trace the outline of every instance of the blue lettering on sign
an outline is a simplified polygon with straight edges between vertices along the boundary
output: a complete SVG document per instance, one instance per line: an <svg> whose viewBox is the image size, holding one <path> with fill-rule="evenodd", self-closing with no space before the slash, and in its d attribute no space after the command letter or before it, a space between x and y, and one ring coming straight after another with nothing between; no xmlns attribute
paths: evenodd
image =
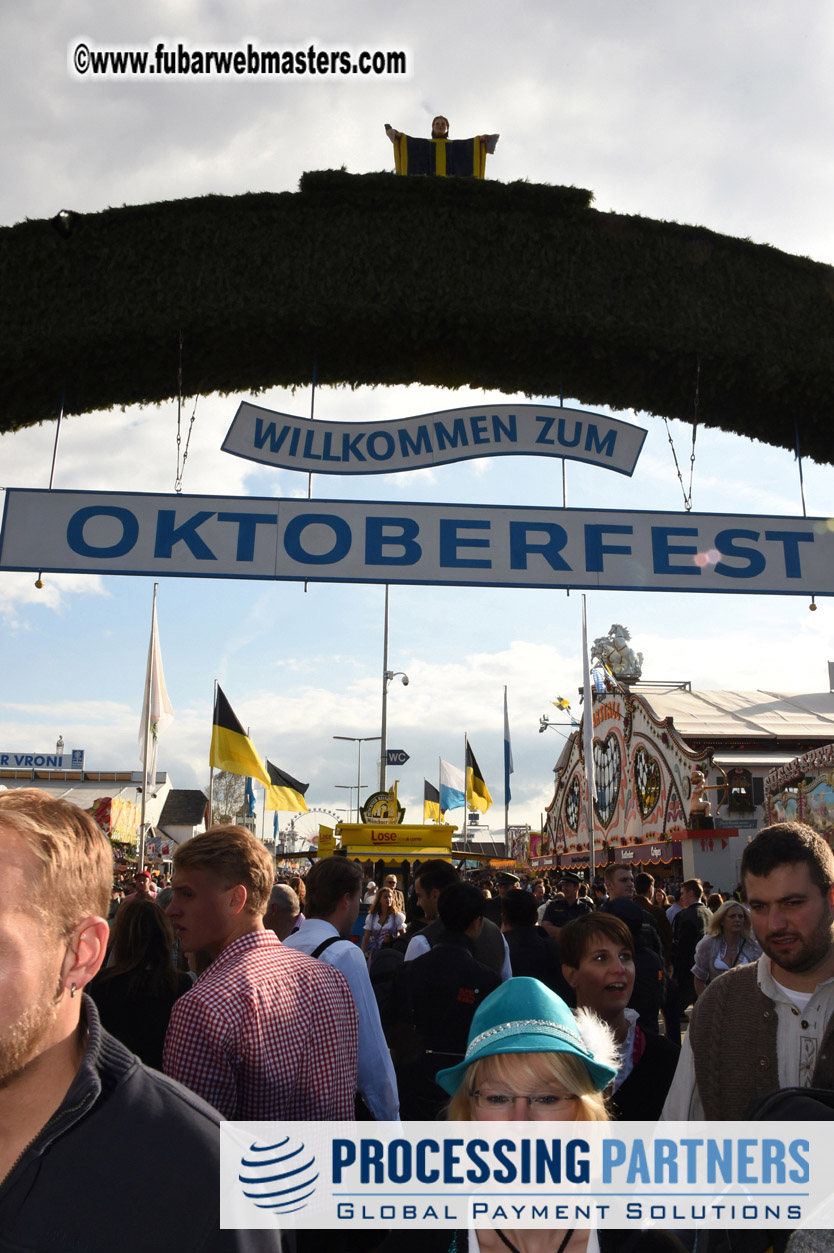
<svg viewBox="0 0 834 1253"><path fill-rule="evenodd" d="M783 546L785 566L785 574L787 578L797 579L801 577L799 550L798 545L803 542L814 542L814 535L810 532L782 531L765 531L765 537L767 541L781 542Z"/></svg>
<svg viewBox="0 0 834 1253"><path fill-rule="evenodd" d="M337 455L332 454L331 450L332 446L333 433L327 430L324 435L324 439L322 455L322 460L330 462L340 462L341 458Z"/></svg>
<svg viewBox="0 0 834 1253"><path fill-rule="evenodd" d="M474 445L486 444L490 442L490 437L486 430L487 419L485 415L472 415L470 418L470 425L472 436L472 441Z"/></svg>
<svg viewBox="0 0 834 1253"><path fill-rule="evenodd" d="M435 422L434 427L438 450L442 451L447 447L468 446L469 442L466 432L463 419L459 417L452 422L452 432L449 432L442 422Z"/></svg>
<svg viewBox="0 0 834 1253"><path fill-rule="evenodd" d="M586 568L588 572L602 572L604 568L604 554L613 554L630 555L632 551L631 547L627 545L604 545L603 540L603 534L615 534L629 535L633 534L633 527L626 525L604 524L586 524L585 532Z"/></svg>
<svg viewBox="0 0 834 1253"><path fill-rule="evenodd" d="M272 514L221 512L217 516L219 522L238 522L238 534L236 560L241 561L253 561L255 543L256 529L259 524L277 525L279 516Z"/></svg>
<svg viewBox="0 0 834 1253"><path fill-rule="evenodd" d="M387 460L395 453L395 443L392 435L385 431L374 431L367 440L367 447L369 455L376 460ZM377 452L377 446L380 440L383 444L383 452Z"/></svg>
<svg viewBox="0 0 834 1253"><path fill-rule="evenodd" d="M737 558L746 561L746 566L737 567L729 565L725 562L716 563L715 572L720 575L732 578L746 578L755 577L763 572L766 566L766 559L762 553L755 549L737 545L735 541L739 539L746 539L756 542L759 538L759 532L745 529L729 528L718 533L715 538L715 547L723 556Z"/></svg>
<svg viewBox="0 0 834 1253"><path fill-rule="evenodd" d="M255 424L254 445L256 449L262 450L268 439L270 446L270 453L278 454L291 428L286 424L281 428L280 435L276 435L276 425L273 421L266 425L261 418L257 418Z"/></svg>
<svg viewBox="0 0 834 1253"><path fill-rule="evenodd" d="M500 443L502 435L506 436L510 442L517 443L517 419L515 414L511 414L507 415L507 426L503 422L499 414L492 414L493 432L493 439L496 443Z"/></svg>
<svg viewBox="0 0 834 1253"><path fill-rule="evenodd" d="M369 565L390 565L405 566L417 564L422 555L422 548L416 541L416 536L420 533L418 523L412 518L378 517L367 517L366 522L365 549L365 562ZM383 549L397 548L401 552L384 554ZM396 528L397 534L385 533Z"/></svg>
<svg viewBox="0 0 834 1253"><path fill-rule="evenodd" d="M350 551L352 538L349 525L345 520L335 515L319 514L298 515L292 519L286 528L284 535L284 548L290 558L300 564L338 564ZM334 544L328 553L311 553L302 547L302 536L307 527L316 525L328 527L334 532Z"/></svg>
<svg viewBox="0 0 834 1253"><path fill-rule="evenodd" d="M422 451L430 455L432 451L427 425L423 424L417 428L417 436L416 441L412 438L408 430L403 428L398 431L401 455L406 458L413 453L418 456Z"/></svg>
<svg viewBox="0 0 834 1253"><path fill-rule="evenodd" d="M671 554L687 555L694 559L698 551L697 545L673 545L668 542L672 536L698 536L698 529L690 527L659 526L651 528L652 542L653 568L656 574L670 574L701 575L701 569L692 561L683 565L672 565L670 559Z"/></svg>
<svg viewBox="0 0 834 1253"><path fill-rule="evenodd" d="M321 455L312 452L312 446L315 435L314 429L310 428L305 433L305 440L303 454L304 459L321 460Z"/></svg>
<svg viewBox="0 0 834 1253"><path fill-rule="evenodd" d="M613 429L608 431L604 438L600 441L597 426L589 423L586 436L585 447L585 452L593 452L610 457L614 455L617 432Z"/></svg>
<svg viewBox="0 0 834 1253"><path fill-rule="evenodd" d="M567 542L567 534L564 528L557 524L548 523L509 522L511 569L527 570L528 566L527 554L537 554L543 556L553 570L571 570L570 566L559 554ZM528 539L530 533L547 536L543 541L534 543Z"/></svg>
<svg viewBox="0 0 834 1253"><path fill-rule="evenodd" d="M358 447L364 438L364 433L360 432L358 435L351 437L348 433L344 433L342 439L342 461L348 462L352 456L364 463L367 459Z"/></svg>
<svg viewBox="0 0 834 1253"><path fill-rule="evenodd" d="M136 544L139 534L139 522L135 515L128 509L116 506L101 506L86 506L76 512L69 520L66 536L69 547L81 556L96 558L114 558L126 555ZM84 539L84 528L86 523L94 517L110 517L120 522L122 526L122 537L111 545L95 547Z"/></svg>
<svg viewBox="0 0 834 1253"><path fill-rule="evenodd" d="M199 511L176 527L176 510L159 509L158 514L154 556L158 558L171 558L173 548L176 543L183 542L197 560L216 560L216 556L201 537L197 533L198 528L215 515L213 511Z"/></svg>
<svg viewBox="0 0 834 1253"><path fill-rule="evenodd" d="M489 548L490 540L467 536L458 534L460 528L475 530L489 530L491 525L488 520L464 520L442 519L439 526L440 536L440 566L459 568L491 568L492 562L488 559L466 558L458 557L458 547L480 548Z"/></svg>
<svg viewBox="0 0 834 1253"><path fill-rule="evenodd" d="M536 439L536 444L541 444L554 445L554 440L548 437L548 432L555 422L555 418L549 416L543 415L536 417L536 421L543 424L543 428L539 433Z"/></svg>

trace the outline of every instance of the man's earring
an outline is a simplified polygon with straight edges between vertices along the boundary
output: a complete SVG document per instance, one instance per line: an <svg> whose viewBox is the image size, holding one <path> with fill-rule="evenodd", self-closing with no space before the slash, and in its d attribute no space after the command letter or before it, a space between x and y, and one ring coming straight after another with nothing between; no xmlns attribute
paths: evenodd
<svg viewBox="0 0 834 1253"><path fill-rule="evenodd" d="M76 984L73 982L70 986L70 995L72 999L76 996L77 990Z"/></svg>

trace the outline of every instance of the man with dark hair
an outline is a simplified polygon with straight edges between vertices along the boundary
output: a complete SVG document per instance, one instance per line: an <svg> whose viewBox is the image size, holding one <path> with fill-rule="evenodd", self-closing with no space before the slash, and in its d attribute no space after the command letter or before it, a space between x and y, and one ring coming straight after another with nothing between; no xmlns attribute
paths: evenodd
<svg viewBox="0 0 834 1253"><path fill-rule="evenodd" d="M428 952L443 934L444 925L438 914L438 900L443 889L461 880L458 872L448 863L436 858L423 863L418 872L415 883L416 897L427 923L425 928L411 938L405 956L405 961L409 962ZM512 973L508 948L497 926L485 917L483 927L473 943L473 951L478 960L499 973L502 980L510 978Z"/></svg>
<svg viewBox="0 0 834 1253"><path fill-rule="evenodd" d="M696 997L692 968L697 944L708 932L711 920L711 913L702 902L702 885L699 879L689 879L683 883L680 897L681 909L673 920L674 954L674 977L678 989L680 1010L683 1014Z"/></svg>
<svg viewBox="0 0 834 1253"><path fill-rule="evenodd" d="M693 1009L678 1071L662 1114L665 1119L742 1119L751 1100L782 1088L803 1087L834 1088L834 855L822 836L800 823L783 823L762 830L744 850L741 871L756 937L764 952L756 963L733 968L711 983Z"/></svg>
<svg viewBox="0 0 834 1253"><path fill-rule="evenodd" d="M358 1066L356 1081L357 1091L373 1117L381 1121L398 1119L399 1111L396 1077L381 1023L378 1005L371 983L367 964L359 946L349 939L358 916L364 879L360 864L340 856L330 856L315 862L306 878L305 921L298 930L286 939L284 947L308 954L337 969L347 979L359 1018Z"/></svg>
<svg viewBox="0 0 834 1253"><path fill-rule="evenodd" d="M558 884L563 895L550 901L543 912L541 924L550 939L557 939L562 928L570 921L583 916L587 912L592 912L593 906L591 902L578 896L581 879L575 872L565 871Z"/></svg>
<svg viewBox="0 0 834 1253"><path fill-rule="evenodd" d="M507 893L502 900L502 931L509 948L513 977L524 976L538 979L572 1005L574 1001L573 994L562 973L559 946L537 923L538 913L534 899L530 893L518 889Z"/></svg>
<svg viewBox="0 0 834 1253"><path fill-rule="evenodd" d="M206 952L211 962L192 988L174 1004L165 1044L163 1069L209 1101L226 1119L251 1120L352 1118L356 1058L356 1015L349 988L340 973L289 950L262 924L274 877L273 861L265 846L243 827L225 825L196 836L177 848L174 856L173 899L167 911L185 952Z"/></svg>
<svg viewBox="0 0 834 1253"><path fill-rule="evenodd" d="M149 1068L101 1027L95 1004L84 992L104 961L109 934L106 918L113 880L113 849L88 813L33 788L0 791L0 1213L0 1245L7 1250L104 1250L116 1247L124 1253L141 1253L161 1245L210 1253L278 1253L282 1246L278 1232L219 1230L219 1115L208 1104L171 1079ZM124 1179L142 1179L164 1145L177 1169L155 1173L152 1204L134 1205L129 1222L124 1221ZM164 1214L165 1238L160 1239L160 1214Z"/></svg>
<svg viewBox="0 0 834 1253"><path fill-rule="evenodd" d="M401 1116L407 1120L433 1120L448 1101L448 1095L433 1081L437 1070L458 1063L465 1055L469 1030L476 1007L502 982L496 972L476 959L472 950L486 922L484 914L485 900L483 892L472 883L455 882L443 889L438 900L438 916L444 931L427 952L402 966L395 979L393 1002L398 1061L397 1070L401 1102Z"/></svg>

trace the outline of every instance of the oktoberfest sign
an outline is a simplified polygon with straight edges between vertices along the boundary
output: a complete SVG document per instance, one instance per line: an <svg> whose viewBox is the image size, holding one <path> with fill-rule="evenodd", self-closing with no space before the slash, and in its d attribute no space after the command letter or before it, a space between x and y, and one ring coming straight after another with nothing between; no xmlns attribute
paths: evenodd
<svg viewBox="0 0 834 1253"><path fill-rule="evenodd" d="M632 476L647 430L610 417L569 408L531 405L492 405L446 410L396 421L343 423L302 418L265 409L245 402L240 405L222 447L223 451L279 468L327 474L364 475L421 469L474 458L522 454L565 458L589 463Z"/></svg>
<svg viewBox="0 0 834 1253"><path fill-rule="evenodd" d="M165 576L452 585L820 595L834 595L834 522L822 518L412 503L222 497L9 489L6 496L0 551L0 569Z"/></svg>

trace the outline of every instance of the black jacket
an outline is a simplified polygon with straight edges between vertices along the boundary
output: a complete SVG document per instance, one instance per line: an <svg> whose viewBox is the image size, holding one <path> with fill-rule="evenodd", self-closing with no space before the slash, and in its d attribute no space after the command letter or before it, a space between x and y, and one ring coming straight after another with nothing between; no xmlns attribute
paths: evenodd
<svg viewBox="0 0 834 1253"><path fill-rule="evenodd" d="M185 1251L189 1253L279 1253L295 1246L292 1237L284 1245L278 1232L219 1230L219 1116L214 1109L175 1081L149 1069L101 1027L94 1003L85 995L81 1012L89 1034L80 1068L60 1107L23 1153L0 1186L0 1248L5 1253L139 1253Z"/></svg>

